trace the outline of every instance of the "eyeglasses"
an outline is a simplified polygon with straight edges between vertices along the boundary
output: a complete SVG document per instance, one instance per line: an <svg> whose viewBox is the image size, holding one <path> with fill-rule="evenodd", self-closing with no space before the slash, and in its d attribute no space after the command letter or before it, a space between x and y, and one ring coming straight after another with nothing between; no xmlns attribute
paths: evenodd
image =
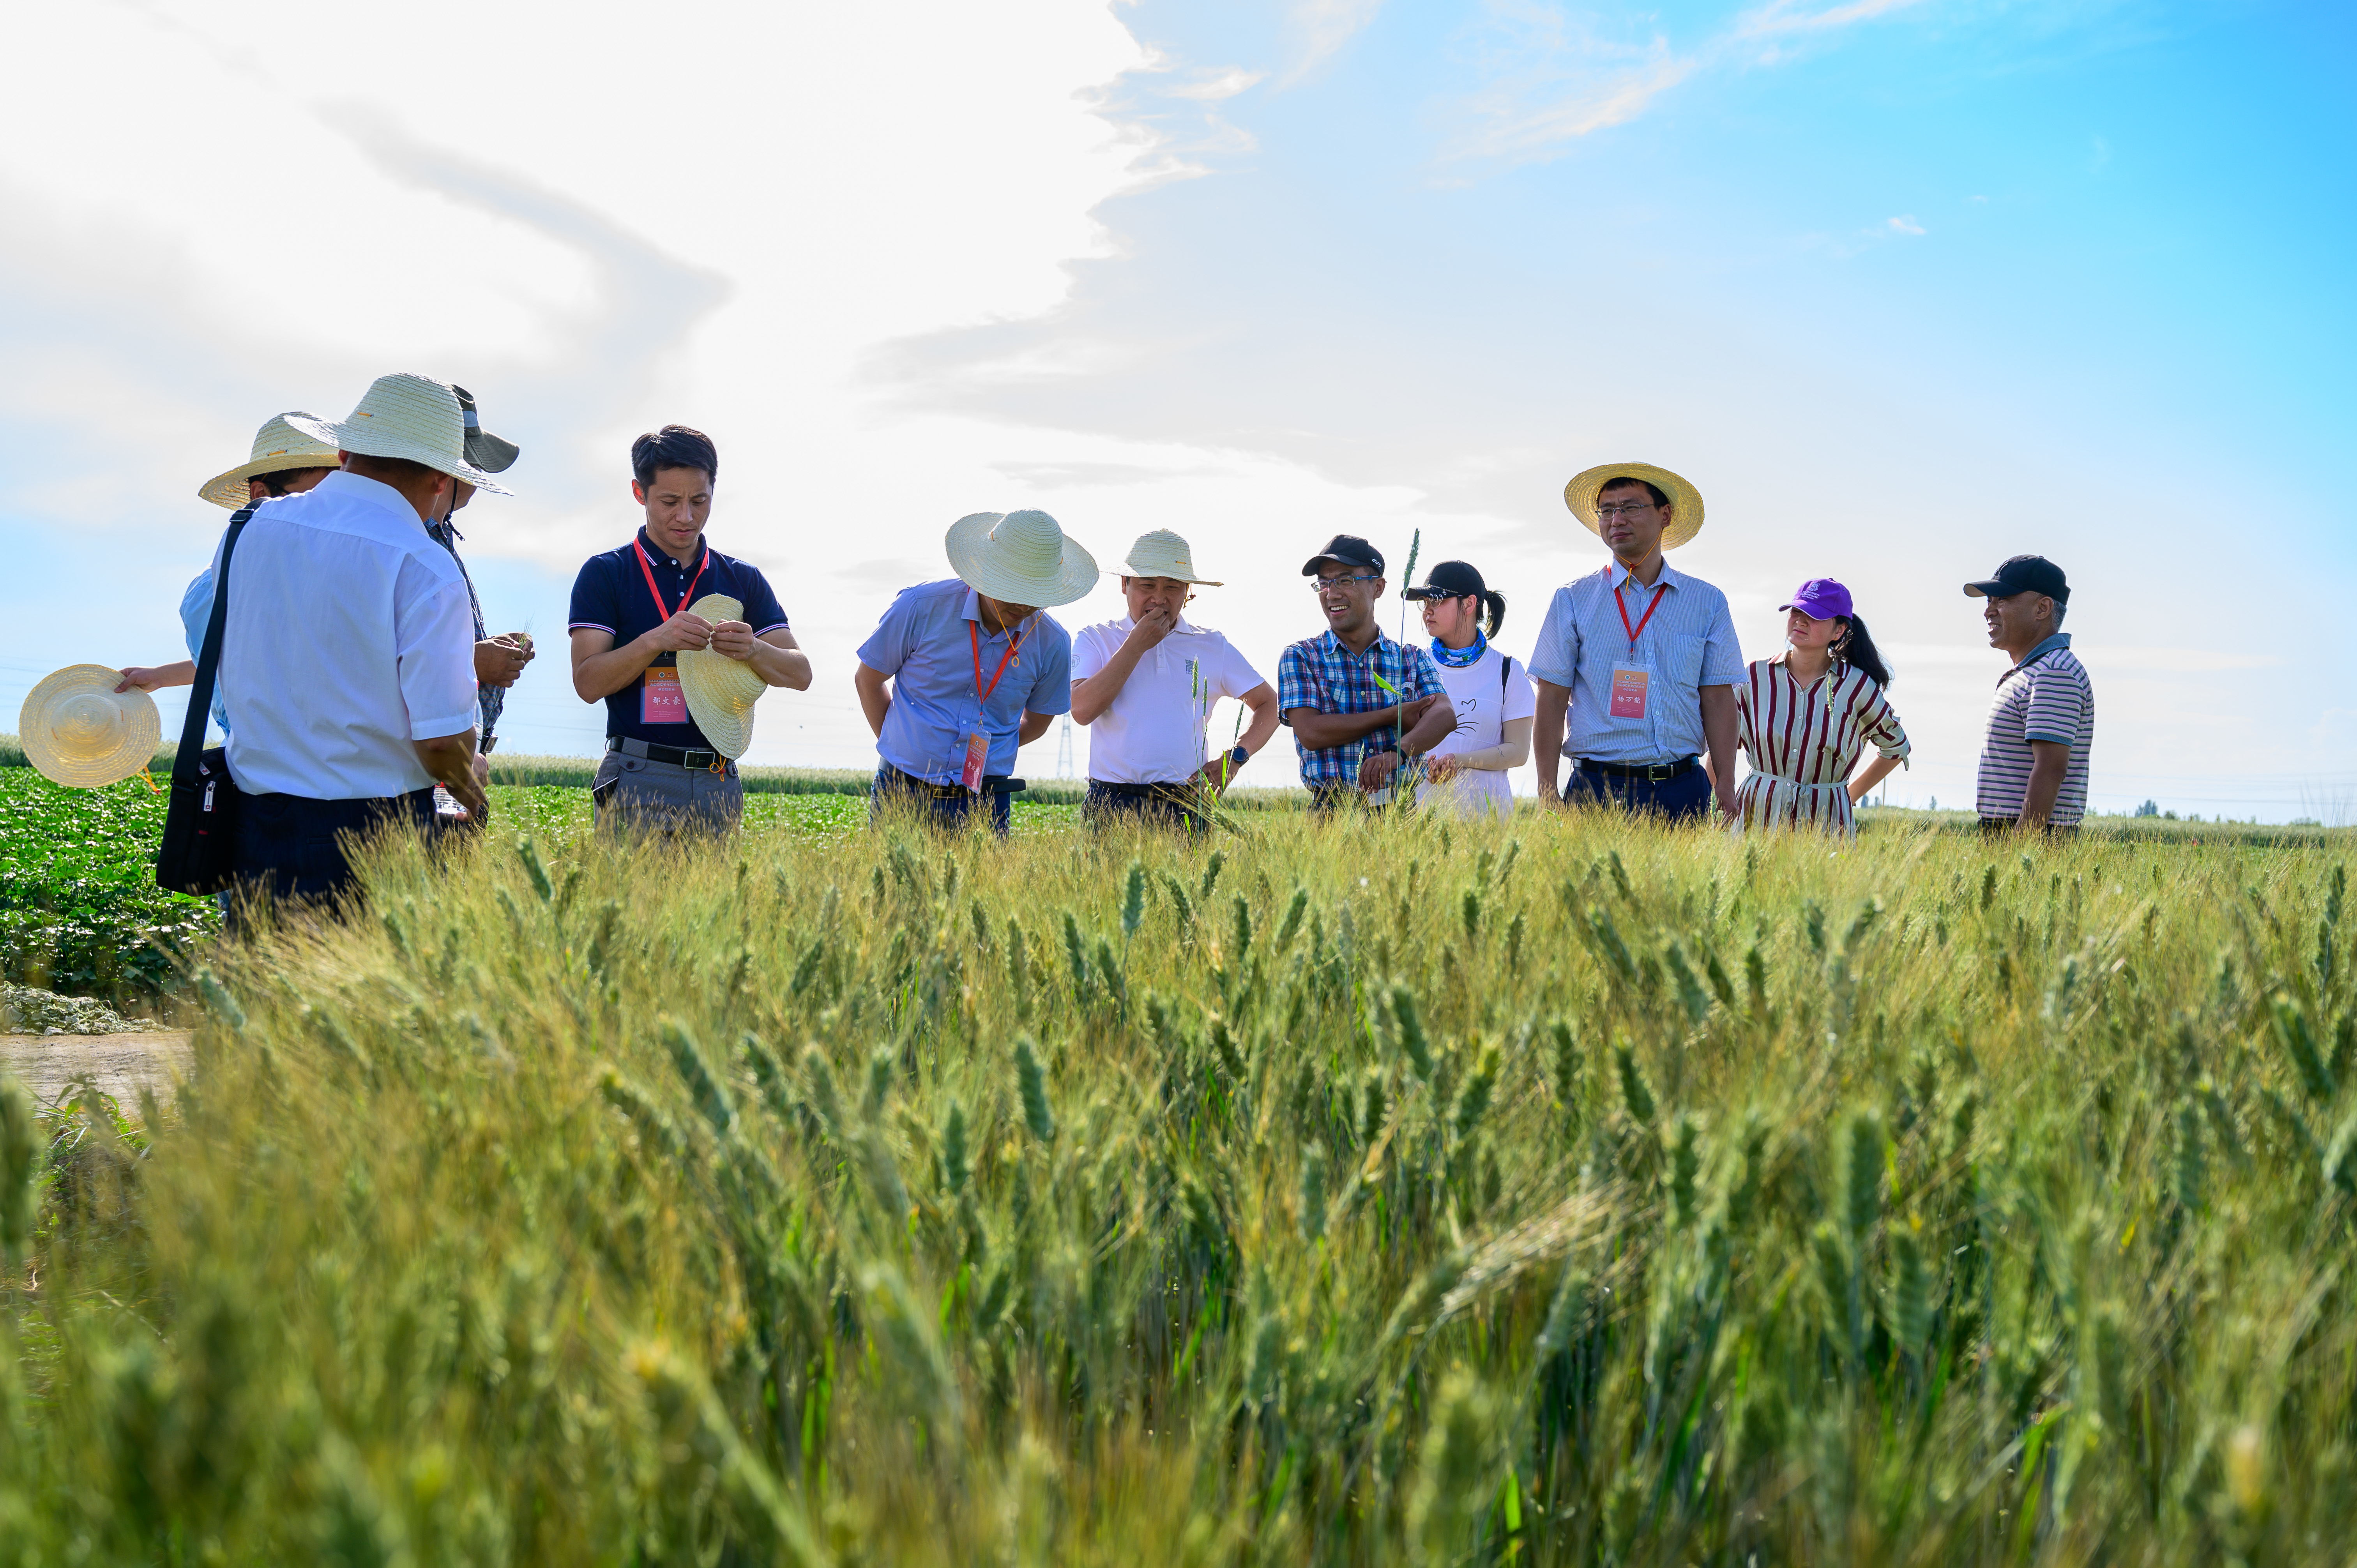
<svg viewBox="0 0 2357 1568"><path fill-rule="evenodd" d="M1380 575L1362 574L1351 575L1330 577L1320 577L1314 579L1312 585L1314 589L1321 592L1329 586L1342 586L1350 585L1381 581Z"/></svg>
<svg viewBox="0 0 2357 1568"><path fill-rule="evenodd" d="M1627 516L1655 510L1655 503L1648 501L1599 505L1595 509L1599 521L1617 516Z"/></svg>

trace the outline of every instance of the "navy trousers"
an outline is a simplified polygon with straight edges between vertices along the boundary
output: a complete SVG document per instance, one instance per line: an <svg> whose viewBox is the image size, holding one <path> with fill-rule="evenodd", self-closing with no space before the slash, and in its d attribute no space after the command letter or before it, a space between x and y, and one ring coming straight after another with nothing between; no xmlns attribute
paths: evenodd
<svg viewBox="0 0 2357 1568"><path fill-rule="evenodd" d="M1002 838L1010 831L1011 796L1004 791L993 791L978 797L961 788L938 786L915 779L887 764L878 767L871 795L871 822L889 807L914 811L937 828L956 829L964 827L977 800L987 800L991 829Z"/></svg>
<svg viewBox="0 0 2357 1568"><path fill-rule="evenodd" d="M414 825L430 836L440 831L431 787L397 797L328 800L274 793L246 795L240 803L234 865L238 894L256 895L273 905L294 902L322 903L351 896L358 885L348 854L356 837L397 822Z"/></svg>
<svg viewBox="0 0 2357 1568"><path fill-rule="evenodd" d="M1709 776L1698 765L1673 779L1658 780L1612 775L1582 766L1574 768L1563 795L1567 805L1612 806L1633 811L1651 811L1672 822L1703 820L1707 815L1714 796Z"/></svg>

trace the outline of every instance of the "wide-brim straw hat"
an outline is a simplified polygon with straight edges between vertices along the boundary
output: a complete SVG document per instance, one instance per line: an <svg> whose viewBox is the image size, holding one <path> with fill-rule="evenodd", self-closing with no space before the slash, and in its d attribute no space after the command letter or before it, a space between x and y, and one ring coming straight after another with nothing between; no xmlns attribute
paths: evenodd
<svg viewBox="0 0 2357 1568"><path fill-rule="evenodd" d="M1590 532L1601 535L1596 510L1600 490L1612 480L1626 478L1649 482L1669 496L1673 510L1673 521L1663 532L1661 543L1663 550L1680 547L1699 533L1704 521L1704 505L1699 491L1685 478L1665 468L1644 463L1618 463L1593 467L1576 476L1566 486L1565 498L1567 507Z"/></svg>
<svg viewBox="0 0 2357 1568"><path fill-rule="evenodd" d="M1131 576L1176 579L1195 585L1223 585L1218 582L1195 576L1190 549L1185 538L1168 530L1156 530L1142 535L1135 542L1124 564L1124 572Z"/></svg>
<svg viewBox="0 0 2357 1568"><path fill-rule="evenodd" d="M741 757L750 744L754 704L767 689L767 683L748 663L708 649L681 650L676 657L683 692L690 714L716 751L733 760ZM698 599L689 611L713 624L743 619L743 606L738 599L715 593Z"/></svg>
<svg viewBox="0 0 2357 1568"><path fill-rule="evenodd" d="M1094 588L1101 574L1091 553L1065 535L1056 520L1044 511L1028 509L1005 513L983 512L963 517L946 532L945 552L956 575L979 593L1009 604L1044 609L1077 601Z"/></svg>
<svg viewBox="0 0 2357 1568"><path fill-rule="evenodd" d="M159 715L154 700L144 691L114 692L124 679L121 671L92 663L67 667L45 677L29 692L19 714L18 739L29 761L44 777L62 785L89 788L107 785L144 771L155 755L160 737Z"/></svg>
<svg viewBox="0 0 2357 1568"><path fill-rule="evenodd" d="M403 373L377 378L348 420L337 424L303 414L286 416L296 429L335 446L339 450L371 456L414 461L496 495L513 494L466 457L464 414L459 398L449 385L423 376Z"/></svg>
<svg viewBox="0 0 2357 1568"><path fill-rule="evenodd" d="M318 417L305 411L291 411L274 416L261 426L254 439L249 462L213 477L199 489L200 499L232 511L249 504L249 480L267 474L317 467L335 468L340 464L339 448L289 424L296 419L320 424Z"/></svg>

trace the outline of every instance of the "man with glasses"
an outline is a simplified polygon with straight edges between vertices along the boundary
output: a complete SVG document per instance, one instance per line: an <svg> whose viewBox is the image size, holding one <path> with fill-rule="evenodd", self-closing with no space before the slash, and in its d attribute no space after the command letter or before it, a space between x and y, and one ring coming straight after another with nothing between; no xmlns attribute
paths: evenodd
<svg viewBox="0 0 2357 1568"><path fill-rule="evenodd" d="M1566 504L1613 553L1609 565L1556 590L1529 662L1539 689L1533 741L1542 801L1587 802L1655 812L1671 821L1700 821L1716 800L1719 811L1735 816L1736 685L1746 670L1722 591L1668 566L1663 552L1692 540L1703 523L1700 493L1680 476L1648 464L1616 464L1586 470L1566 486ZM1570 781L1558 794L1556 756L1575 760ZM1707 771L1697 756L1707 749Z"/></svg>
<svg viewBox="0 0 2357 1568"><path fill-rule="evenodd" d="M1289 645L1279 657L1279 718L1294 730L1303 784L1311 792L1313 810L1326 813L1345 800L1389 788L1404 761L1411 763L1438 745L1453 729L1456 713L1428 654L1382 635L1372 607L1384 590L1383 557L1363 538L1339 534L1304 565L1329 624L1325 634Z"/></svg>

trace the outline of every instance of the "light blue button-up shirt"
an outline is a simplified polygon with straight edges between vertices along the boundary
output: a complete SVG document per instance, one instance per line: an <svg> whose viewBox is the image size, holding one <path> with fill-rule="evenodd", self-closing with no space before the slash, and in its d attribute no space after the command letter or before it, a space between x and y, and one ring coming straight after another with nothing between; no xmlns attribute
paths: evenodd
<svg viewBox="0 0 2357 1568"><path fill-rule="evenodd" d="M954 577L902 590L856 653L862 665L893 678L891 700L877 748L882 761L913 777L943 785L959 782L968 736L978 730L990 738L985 773L1006 777L1014 767L1022 714L1061 714L1071 708L1071 639L1063 627L1042 611L1017 627L1021 646L993 688L990 683L1009 644L1007 633L988 634L980 622L979 596ZM970 628L979 635L980 685L991 689L987 703L977 703L974 645Z"/></svg>
<svg viewBox="0 0 2357 1568"><path fill-rule="evenodd" d="M1529 671L1536 680L1571 689L1564 755L1570 758L1628 764L1659 764L1697 756L1706 749L1698 694L1704 685L1734 685L1746 671L1723 592L1664 564L1653 587L1647 587L1617 561L1555 591L1529 660ZM1614 717L1609 711L1613 667L1623 662L1648 667L1646 714L1642 718ZM1627 628L1643 622L1632 656ZM1663 592L1650 619L1643 619L1658 588ZM1617 593L1627 618L1614 607Z"/></svg>

